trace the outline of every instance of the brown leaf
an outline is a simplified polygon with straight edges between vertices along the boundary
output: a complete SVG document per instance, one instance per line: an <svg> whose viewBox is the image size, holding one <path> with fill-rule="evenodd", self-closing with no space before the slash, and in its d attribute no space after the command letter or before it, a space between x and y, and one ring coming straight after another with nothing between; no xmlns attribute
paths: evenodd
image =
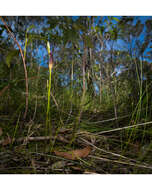
<svg viewBox="0 0 152 190"><path fill-rule="evenodd" d="M0 128L0 137L3 133L2 128Z"/></svg>
<svg viewBox="0 0 152 190"><path fill-rule="evenodd" d="M55 150L54 153L58 156L59 156L72 160L78 160L76 159L87 157L91 150L91 147L89 146L86 147L82 149L79 149L71 151L65 152L60 152Z"/></svg>
<svg viewBox="0 0 152 190"><path fill-rule="evenodd" d="M5 146L9 144L11 144L12 141L9 135L3 142L2 145Z"/></svg>

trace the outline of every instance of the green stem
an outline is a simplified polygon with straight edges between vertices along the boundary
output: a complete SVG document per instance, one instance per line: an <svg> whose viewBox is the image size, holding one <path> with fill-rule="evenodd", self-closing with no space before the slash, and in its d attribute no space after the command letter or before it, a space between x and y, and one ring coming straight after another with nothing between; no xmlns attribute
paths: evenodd
<svg viewBox="0 0 152 190"><path fill-rule="evenodd" d="M52 136L52 128L50 120L50 100L51 86L51 70L49 67L49 78L48 93L48 101L47 106L46 121L46 134L47 136L48 128L50 129L50 137L53 137ZM50 139L51 142L51 138Z"/></svg>

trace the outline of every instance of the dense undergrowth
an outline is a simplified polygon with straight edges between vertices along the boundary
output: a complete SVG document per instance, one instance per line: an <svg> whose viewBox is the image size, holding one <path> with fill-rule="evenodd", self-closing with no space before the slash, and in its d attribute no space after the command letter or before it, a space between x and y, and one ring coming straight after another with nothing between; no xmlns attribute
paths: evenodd
<svg viewBox="0 0 152 190"><path fill-rule="evenodd" d="M81 62L83 66L86 54L78 55L74 65L75 53L68 61L66 53L71 52L69 48L66 52L62 51L65 47L61 45L59 54L63 59L58 63L54 63L50 68L50 60L51 52L48 47L49 63L49 68L40 65L39 58L32 55L32 48L28 50L28 44L25 43L24 56L27 62L26 67L28 75L27 79L24 73L25 69L21 63L20 56L15 54L10 48L3 52L0 67L0 173L37 174L43 173L54 174L69 174L80 173L85 174L90 173L109 174L114 173L131 174L152 173L152 131L152 127L151 81L147 73L147 78L143 79L144 66L139 62L138 65L134 59L129 63L134 65L134 70L123 72L118 75L113 74L114 69L109 68L113 63L107 62L105 63L111 65L105 69L109 77L101 79L98 75L99 71L97 65L90 63L91 67L85 72L77 63ZM67 153L73 150L84 154L71 159ZM24 83L28 80L28 107L27 104L27 87ZM25 41L27 42L28 36L26 32ZM30 55L26 57L26 50ZM129 78L127 72L133 76ZM92 83L89 76L92 75ZM42 43L47 43L44 39ZM27 108L27 114L24 113ZM87 154L84 150L88 150ZM45 59L48 60L48 55ZM84 52L86 51L84 45ZM64 75L69 77L63 77Z"/></svg>
<svg viewBox="0 0 152 190"><path fill-rule="evenodd" d="M52 127L46 132L47 90L47 74L42 67L36 66L33 70L37 75L36 79L32 80L29 75L29 104L27 118L23 122L23 115L25 108L25 94L19 83L23 81L17 77L16 81L20 81L16 85L7 81L5 85L9 85L9 88L1 95L0 104L1 112L0 116L2 133L1 138L1 149L0 173L103 173L152 173L151 160L152 153L151 148L152 129L148 123L151 119L151 107L147 104L142 105L142 101L133 102L128 98L129 94L124 91L120 87L117 96L117 119L115 116L113 98L112 94L108 90L103 88L107 92L102 95L101 103L98 95L92 96L86 92L82 107L80 107L81 101L81 95L77 90L66 87L53 87L56 79L53 79L50 100L49 123ZM90 144L92 148L90 154L85 158L74 161L63 158L54 154L53 150L65 151L82 148ZM72 136L74 125L78 125L75 132L76 137L72 144L70 143ZM52 132L51 140L47 138ZM122 129L129 126L133 128ZM38 137L43 137L43 139L35 139ZM33 136L33 140L27 139ZM139 122L143 125L138 126ZM38 72L34 71L35 68ZM81 110L81 115L79 114ZM51 152L52 145L53 147Z"/></svg>

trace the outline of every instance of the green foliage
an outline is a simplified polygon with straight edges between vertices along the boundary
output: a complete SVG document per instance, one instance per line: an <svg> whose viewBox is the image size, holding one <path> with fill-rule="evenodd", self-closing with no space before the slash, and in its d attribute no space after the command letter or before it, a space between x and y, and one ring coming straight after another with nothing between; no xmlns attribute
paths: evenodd
<svg viewBox="0 0 152 190"><path fill-rule="evenodd" d="M3 31L5 30L5 27L2 25L0 25L0 38L2 38Z"/></svg>
<svg viewBox="0 0 152 190"><path fill-rule="evenodd" d="M7 55L6 58L6 63L9 69L11 65L11 63L11 62L13 59L13 58L18 56L19 54L19 50L10 50ZM14 63L12 63L12 64L16 64Z"/></svg>
<svg viewBox="0 0 152 190"><path fill-rule="evenodd" d="M115 17L113 17L113 20L117 21L118 23L119 21L119 19Z"/></svg>

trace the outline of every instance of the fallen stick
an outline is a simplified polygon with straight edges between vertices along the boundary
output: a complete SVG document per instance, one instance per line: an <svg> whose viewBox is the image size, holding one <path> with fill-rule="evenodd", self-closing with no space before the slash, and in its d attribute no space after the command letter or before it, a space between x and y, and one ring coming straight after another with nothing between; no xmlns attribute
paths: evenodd
<svg viewBox="0 0 152 190"><path fill-rule="evenodd" d="M99 159L99 158L104 161L108 161L113 162L111 161L118 163L125 164L129 164L135 166L135 165L139 167L143 167L147 168L152 169L152 166L150 166L145 163L143 164L145 165L141 165L140 162L134 159L131 159L127 157L123 156L122 155L107 151L103 149L97 147L93 144L86 140L82 138L80 138L81 140L90 145L96 149L103 152L107 154L109 154L113 156L119 157L121 160L121 158L125 160L125 161L118 160L120 161L114 160L110 160L107 158L105 158L95 157Z"/></svg>
<svg viewBox="0 0 152 190"><path fill-rule="evenodd" d="M106 131L102 131L98 133L95 133L95 135L103 134L113 132L122 130L132 128L146 125L151 124L152 124L152 121L144 123L142 123L133 125L120 128L118 128Z"/></svg>
<svg viewBox="0 0 152 190"><path fill-rule="evenodd" d="M45 136L33 137L21 137L17 139L10 139L9 137L8 143L4 145L10 144L14 142L24 142L33 141L37 141L50 140L50 138L55 139L55 138L60 141L67 143L69 142L69 141L65 139L65 138L60 135L56 137ZM4 144L7 139L3 139L5 140L0 140L0 144Z"/></svg>
<svg viewBox="0 0 152 190"><path fill-rule="evenodd" d="M120 164L133 166L136 167L144 168L148 169L152 169L152 166L148 165L136 164L137 163L127 162L116 160L112 160L105 158L94 156L91 155L89 156L88 157L100 160L107 162L111 162Z"/></svg>

